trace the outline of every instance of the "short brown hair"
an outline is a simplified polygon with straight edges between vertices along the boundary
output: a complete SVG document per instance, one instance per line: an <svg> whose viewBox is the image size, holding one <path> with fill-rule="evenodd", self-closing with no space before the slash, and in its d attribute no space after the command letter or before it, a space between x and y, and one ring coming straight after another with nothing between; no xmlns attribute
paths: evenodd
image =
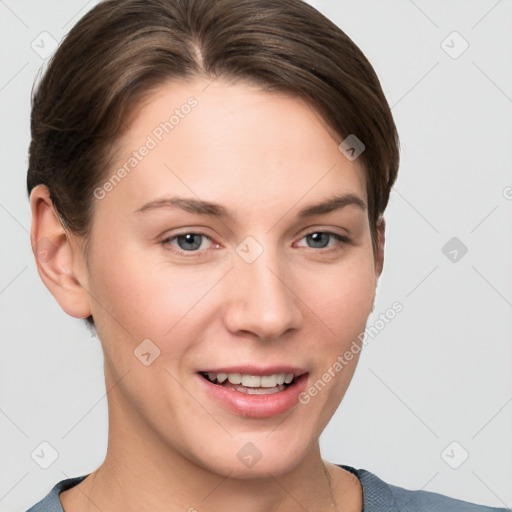
<svg viewBox="0 0 512 512"><path fill-rule="evenodd" d="M75 25L60 45L33 94L27 187L29 195L34 186L45 183L61 220L70 231L86 238L91 227L94 205L93 191L109 171L109 162L116 141L127 128L130 116L140 101L158 86L173 79L191 79L197 76L247 81L270 91L281 91L304 99L339 137L340 142L352 133L364 143L366 149L360 156L366 175L369 220L374 251L377 247L377 221L387 206L391 188L397 177L399 161L399 142L394 120L374 69L353 41L337 26L311 6L300 0L106 0L98 4Z"/></svg>

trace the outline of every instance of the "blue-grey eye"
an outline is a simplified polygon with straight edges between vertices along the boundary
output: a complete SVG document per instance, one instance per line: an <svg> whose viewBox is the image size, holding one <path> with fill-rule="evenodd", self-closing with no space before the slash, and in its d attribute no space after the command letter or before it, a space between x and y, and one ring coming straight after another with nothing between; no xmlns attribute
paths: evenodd
<svg viewBox="0 0 512 512"><path fill-rule="evenodd" d="M180 235L176 236L175 238L178 244L179 248L185 251L193 251L199 249L202 243L202 239L204 235L193 233L186 233L188 234Z"/></svg>
<svg viewBox="0 0 512 512"><path fill-rule="evenodd" d="M317 248L323 248L327 247L332 234L324 232L317 232L306 235L307 242L311 244L310 247Z"/></svg>

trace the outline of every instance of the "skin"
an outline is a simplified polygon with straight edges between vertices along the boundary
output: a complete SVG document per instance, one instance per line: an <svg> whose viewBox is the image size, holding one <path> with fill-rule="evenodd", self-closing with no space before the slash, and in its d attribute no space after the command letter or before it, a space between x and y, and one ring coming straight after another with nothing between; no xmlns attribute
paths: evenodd
<svg viewBox="0 0 512 512"><path fill-rule="evenodd" d="M289 364L308 369L308 387L322 376L365 328L383 263L384 221L379 224L379 251L373 253L367 212L353 205L301 220L296 213L307 205L321 202L337 193L353 193L366 202L366 181L358 160L351 162L338 150L339 138L333 135L310 107L292 96L261 91L253 85L220 81L197 80L165 84L140 106L131 125L120 140L112 174L170 112L194 96L199 104L102 200L95 199L89 253L84 254L84 240L66 231L56 217L46 187L38 185L31 194L32 244L46 237L53 245L52 257L36 261L43 281L65 312L80 319L92 314L103 349L109 416L108 450L104 463L79 485L60 494L65 511L101 510L206 511L251 511L334 510L317 440L344 396L357 364L358 354L306 405L298 403L288 412L268 419L234 414L217 403L198 384L198 369L250 363L258 365ZM233 212L233 219L221 219L169 207L136 214L141 206L166 194L216 202ZM363 502L361 484L355 476L333 464L325 463L339 510L360 512ZM160 356L149 366L142 365L132 351L148 337L160 349ZM236 247L251 235L264 251L251 265L237 254ZM255 465L247 469L236 454L249 441L263 454ZM204 233L199 250L185 252L178 244L177 234ZM326 236L325 248L313 245L307 234L330 231L351 238L347 244Z"/></svg>

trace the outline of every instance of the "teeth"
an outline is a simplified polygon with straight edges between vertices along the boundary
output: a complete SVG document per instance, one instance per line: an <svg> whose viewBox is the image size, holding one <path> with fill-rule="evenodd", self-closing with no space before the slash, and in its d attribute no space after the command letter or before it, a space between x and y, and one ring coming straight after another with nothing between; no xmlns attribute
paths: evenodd
<svg viewBox="0 0 512 512"><path fill-rule="evenodd" d="M240 385L253 388L269 388L285 384L289 384L293 381L294 377L293 373L286 374L284 373L262 376L257 376L237 373L231 374L210 372L207 374L209 380L213 382L223 383L227 380L234 385Z"/></svg>
<svg viewBox="0 0 512 512"><path fill-rule="evenodd" d="M247 375L242 375L241 382L242 385L246 387L261 387L261 377L257 376ZM229 376L228 374L228 378L229 380Z"/></svg>
<svg viewBox="0 0 512 512"><path fill-rule="evenodd" d="M217 380L219 383L223 383L228 377L229 376L225 373L218 373L217 376Z"/></svg>
<svg viewBox="0 0 512 512"><path fill-rule="evenodd" d="M260 382L259 386L262 387L274 387L279 384L278 383L278 379L279 380L277 375L271 375L267 376L263 376L260 378Z"/></svg>
<svg viewBox="0 0 512 512"><path fill-rule="evenodd" d="M236 374L227 374L227 380L233 384L241 384L242 382L242 375L238 373L234 373Z"/></svg>
<svg viewBox="0 0 512 512"><path fill-rule="evenodd" d="M235 386L233 389L238 392L241 392L246 394L255 395L257 394L262 395L278 393L284 390L286 386L278 386L270 388L256 387L258 388L239 386Z"/></svg>

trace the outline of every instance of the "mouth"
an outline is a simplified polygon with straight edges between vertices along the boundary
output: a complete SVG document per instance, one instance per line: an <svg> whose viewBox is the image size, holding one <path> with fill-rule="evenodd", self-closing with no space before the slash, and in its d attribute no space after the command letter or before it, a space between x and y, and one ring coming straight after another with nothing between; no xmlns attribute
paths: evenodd
<svg viewBox="0 0 512 512"><path fill-rule="evenodd" d="M239 416L251 418L269 418L289 411L296 406L299 400L299 396L305 389L307 385L309 374L305 369L288 366L259 367L252 365L204 369L196 373L198 378L207 397L223 408Z"/></svg>
<svg viewBox="0 0 512 512"><path fill-rule="evenodd" d="M296 380L300 377L299 373L290 372L288 373L282 372L264 375L257 375L241 373L211 372L198 372L203 378L214 384L225 388L229 388L242 393L256 395L266 395L280 392L295 384Z"/></svg>

